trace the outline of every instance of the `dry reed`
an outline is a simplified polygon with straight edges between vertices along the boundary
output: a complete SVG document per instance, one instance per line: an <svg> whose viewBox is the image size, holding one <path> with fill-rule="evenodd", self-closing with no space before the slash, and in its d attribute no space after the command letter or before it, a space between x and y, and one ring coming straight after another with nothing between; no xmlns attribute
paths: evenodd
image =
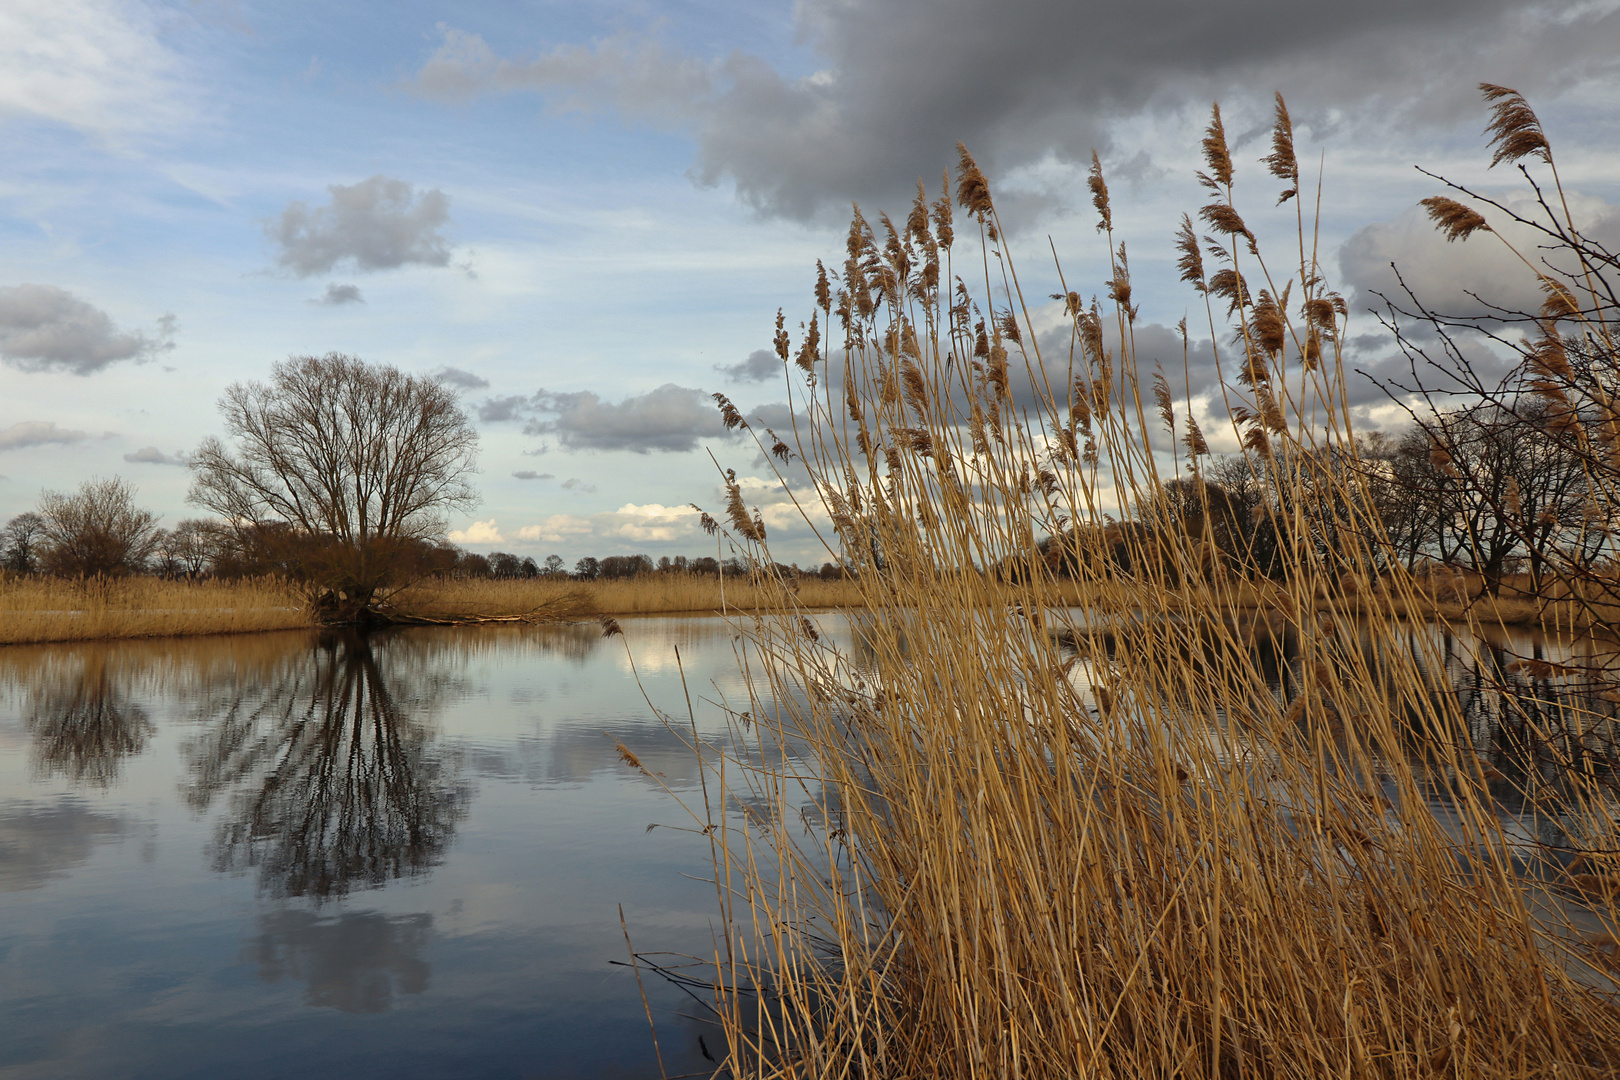
<svg viewBox="0 0 1620 1080"><path fill-rule="evenodd" d="M125 638L184 636L308 628L313 624L302 594L295 586L273 579L209 582L188 582L146 577L79 579L8 577L0 581L0 644L40 643Z"/></svg>
<svg viewBox="0 0 1620 1080"><path fill-rule="evenodd" d="M1068 293L1069 358L1041 355L985 179L964 149L958 197L972 219L951 236L949 196L879 236L857 215L837 296L818 287L818 318L840 323L798 386L799 446L844 552L863 559L859 655L840 650L777 594L784 611L737 622L752 644L749 701L736 703L738 755L693 740L722 796L691 809L714 848L724 932L715 956L715 998L733 1075L765 1077L1609 1077L1620 1071L1615 913L1609 896L1540 853L1544 881L1530 881L1486 790L1492 782L1468 737L1436 635L1412 634L1401 614L1433 608L1431 583L1380 567L1380 534L1344 401L1343 304L1324 288L1306 214L1290 207L1286 266L1272 265L1231 202L1233 172L1218 111L1204 141L1212 203L1201 216L1219 232L1188 275L1209 305L1236 436L1284 479L1271 514L1284 525L1279 579L1260 585L1210 559L1213 538L1165 515L1165 481L1203 466L1158 446L1141 402L1127 262L1110 226L1105 183L1092 184L1113 261L1107 309ZM1612 773L1568 769L1528 793L1584 855L1571 868L1608 882L1620 871ZM1073 583L1041 571L1040 537L1137 521L1128 570L1104 557L1079 559ZM1289 123L1279 98L1272 172L1298 192ZM1299 651L1268 676L1257 648L1272 633L1296 639ZM1582 738L1613 739L1613 713L1587 709L1573 721ZM993 583L986 566L1033 566L1022 580ZM769 549L739 530L732 539L768 568ZM1456 617L1478 623L1484 610L1460 605ZM978 288L958 284L952 253Z"/></svg>
<svg viewBox="0 0 1620 1080"><path fill-rule="evenodd" d="M801 578L794 581L789 600L785 601L777 584L704 575L660 574L621 579L578 582L566 579L439 579L423 582L400 594L394 602L400 609L430 615L475 612L494 615L516 615L569 599L576 617L597 614L713 614L727 609L754 611L779 607L796 597L798 605L809 608L845 607L862 602L861 592L850 581Z"/></svg>

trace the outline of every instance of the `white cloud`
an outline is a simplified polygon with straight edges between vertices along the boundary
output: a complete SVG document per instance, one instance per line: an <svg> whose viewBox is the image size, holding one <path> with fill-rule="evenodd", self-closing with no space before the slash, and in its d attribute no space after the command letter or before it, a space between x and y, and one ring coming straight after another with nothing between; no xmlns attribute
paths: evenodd
<svg viewBox="0 0 1620 1080"><path fill-rule="evenodd" d="M468 544L495 544L504 542L504 538L498 529L496 519L485 521L476 521L466 529L449 532L448 537L453 543Z"/></svg>
<svg viewBox="0 0 1620 1080"><path fill-rule="evenodd" d="M537 524L523 527L518 534L520 539L557 545L579 542L628 546L666 543L684 540L694 540L703 535L697 523L699 514L688 506L640 505L628 503L616 510L587 515L554 514Z"/></svg>
<svg viewBox="0 0 1620 1080"><path fill-rule="evenodd" d="M0 359L25 371L63 370L84 376L93 373L121 360L146 360L155 353L172 349L177 323L171 314L158 319L156 334L119 330L108 314L60 287L37 284L0 287Z"/></svg>
<svg viewBox="0 0 1620 1080"><path fill-rule="evenodd" d="M0 115L36 117L87 132L115 145L135 135L173 127L191 119L197 97L187 91L180 58L161 41L158 12L147 5L109 0L11 0L0 6Z"/></svg>
<svg viewBox="0 0 1620 1080"><path fill-rule="evenodd" d="M1447 242L1421 207L1414 207L1394 219L1361 228L1345 242L1338 253L1345 280L1357 289L1357 307L1383 309L1376 292L1403 306L1410 306L1396 277L1396 268L1424 305L1447 315L1488 315L1487 304L1513 311L1538 311L1544 297L1534 273L1524 260L1537 264L1548 254L1542 247L1549 242L1545 235L1484 204L1472 203L1486 218L1497 235L1479 231L1464 241ZM1572 191L1566 193L1576 224L1586 236L1612 250L1620 248L1620 210L1601 199ZM1528 189L1493 197L1522 218L1547 220ZM1566 272L1573 267L1560 265L1556 268Z"/></svg>
<svg viewBox="0 0 1620 1080"><path fill-rule="evenodd" d="M329 185L330 204L313 208L300 201L291 202L276 221L266 224L266 234L279 248L277 263L300 278L327 272L348 261L359 271L379 271L408 265L449 266L451 244L438 230L448 222L448 196L434 188L417 195L409 183L379 174L352 185ZM333 286L339 290L354 286Z"/></svg>
<svg viewBox="0 0 1620 1080"><path fill-rule="evenodd" d="M82 441L88 437L86 432L59 428L55 422L41 421L22 421L0 431L0 451L55 444L64 444Z"/></svg>

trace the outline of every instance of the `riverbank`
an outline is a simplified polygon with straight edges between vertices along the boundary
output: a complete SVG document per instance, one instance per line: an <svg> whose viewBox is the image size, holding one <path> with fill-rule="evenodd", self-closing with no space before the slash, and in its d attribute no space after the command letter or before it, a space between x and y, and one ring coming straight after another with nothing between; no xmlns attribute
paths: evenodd
<svg viewBox="0 0 1620 1080"><path fill-rule="evenodd" d="M278 579L190 582L144 577L84 581L34 577L0 580L0 644L16 644L209 635L310 628L317 625L300 589ZM401 615L429 620L505 620L528 616L534 621L564 621L601 615L710 614L724 609L750 611L780 607L781 589L714 577L663 575L655 577L586 582L550 578L433 580L417 584L393 597L390 607ZM820 608L859 606L863 603L856 582L801 579L794 589L801 605Z"/></svg>
<svg viewBox="0 0 1620 1080"><path fill-rule="evenodd" d="M0 644L192 636L309 628L316 625L299 588L275 579L190 582L141 577L86 582L34 577L0 581ZM389 607L405 620L566 621L604 615L712 614L725 610L749 612L778 609L783 603L782 587L697 575L661 575L584 583L565 578L429 580L396 594ZM1581 605L1567 598L1489 597L1465 581L1417 581L1409 596L1393 595L1387 601L1399 617L1463 624L1471 619L1504 626L1538 626L1559 632L1620 623L1620 605ZM866 607L858 581L802 578L791 585L797 605L813 609ZM1284 588L1271 582L1245 583L1223 590L1223 601L1236 612L1286 610L1292 602ZM1054 591L1074 608L1118 603L1100 594L1138 588L1133 582L1058 582ZM1317 599L1317 606L1349 617L1364 613L1366 599L1353 595ZM1180 605L1188 610L1209 611L1208 595L1196 590L1185 595Z"/></svg>

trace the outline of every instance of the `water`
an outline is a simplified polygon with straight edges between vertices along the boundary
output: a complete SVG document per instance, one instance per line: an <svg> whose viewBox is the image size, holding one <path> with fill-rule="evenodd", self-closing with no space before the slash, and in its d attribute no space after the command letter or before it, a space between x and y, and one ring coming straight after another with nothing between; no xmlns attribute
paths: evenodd
<svg viewBox="0 0 1620 1080"><path fill-rule="evenodd" d="M654 781L620 762L611 732L676 791L701 804L694 761L642 698L685 716L677 646L705 736L724 734L719 711L700 699L743 692L728 628L718 619L626 620L642 680L638 688L620 639L603 640L597 627L413 630L360 641L301 633L0 649L0 1077L627 1077L659 1074L645 1013L619 923L620 904L636 948L710 955L716 903L703 839L647 825L687 823ZM709 1072L721 1044L698 1003L651 974L643 978L668 1073Z"/></svg>
<svg viewBox="0 0 1620 1080"><path fill-rule="evenodd" d="M699 732L717 742L729 733L714 699L747 700L730 628L720 619L626 619L639 685L620 639L603 639L597 627L419 629L355 639L299 633L0 649L0 1077L652 1077L660 1073L639 989L629 967L619 905L637 950L710 956L718 910L703 838L648 824L689 825L657 782L620 761L615 736L683 800L702 806L696 761L644 700L684 718L689 686ZM1614 715L1586 689L1505 671L1515 657L1567 660L1572 652L1531 633L1479 643L1424 628L1437 638L1436 692L1460 694L1468 739L1492 767L1494 803L1527 870L1544 875L1570 842L1559 814L1524 794L1557 783L1572 754L1608 775L1615 765L1613 721L1583 721L1574 741L1527 740L1521 712L1503 709L1502 684L1541 710L1540 732L1566 731L1565 706ZM709 1075L721 1044L700 1003L649 972L643 979L667 1073ZM1287 636L1256 653L1284 701L1299 658ZM1590 901L1550 888L1540 900L1587 934L1603 929ZM1435 773L1428 794L1433 812L1448 814L1456 778ZM858 636L831 614L819 624L860 661Z"/></svg>

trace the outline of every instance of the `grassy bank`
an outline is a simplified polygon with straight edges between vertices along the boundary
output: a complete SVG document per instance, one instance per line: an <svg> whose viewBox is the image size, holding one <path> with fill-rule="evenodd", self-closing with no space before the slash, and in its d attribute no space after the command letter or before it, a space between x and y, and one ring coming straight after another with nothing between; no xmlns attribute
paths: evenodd
<svg viewBox="0 0 1620 1080"><path fill-rule="evenodd" d="M0 582L0 644L12 644L240 633L305 628L311 625L301 592L286 583L268 579L225 582L185 582L146 577L82 580L13 576Z"/></svg>
<svg viewBox="0 0 1620 1080"><path fill-rule="evenodd" d="M305 628L314 625L301 591L275 580L180 582L140 576L89 582L39 577L13 577L0 581L0 644L15 644L202 635ZM728 608L750 611L782 606L780 589L704 576L660 575L609 581L478 579L435 580L419 583L393 597L391 608L403 614L432 618L492 617L497 619L536 614L548 621L588 618L595 615L710 614ZM847 606L863 602L852 582L805 579L796 583L798 604L813 608Z"/></svg>

